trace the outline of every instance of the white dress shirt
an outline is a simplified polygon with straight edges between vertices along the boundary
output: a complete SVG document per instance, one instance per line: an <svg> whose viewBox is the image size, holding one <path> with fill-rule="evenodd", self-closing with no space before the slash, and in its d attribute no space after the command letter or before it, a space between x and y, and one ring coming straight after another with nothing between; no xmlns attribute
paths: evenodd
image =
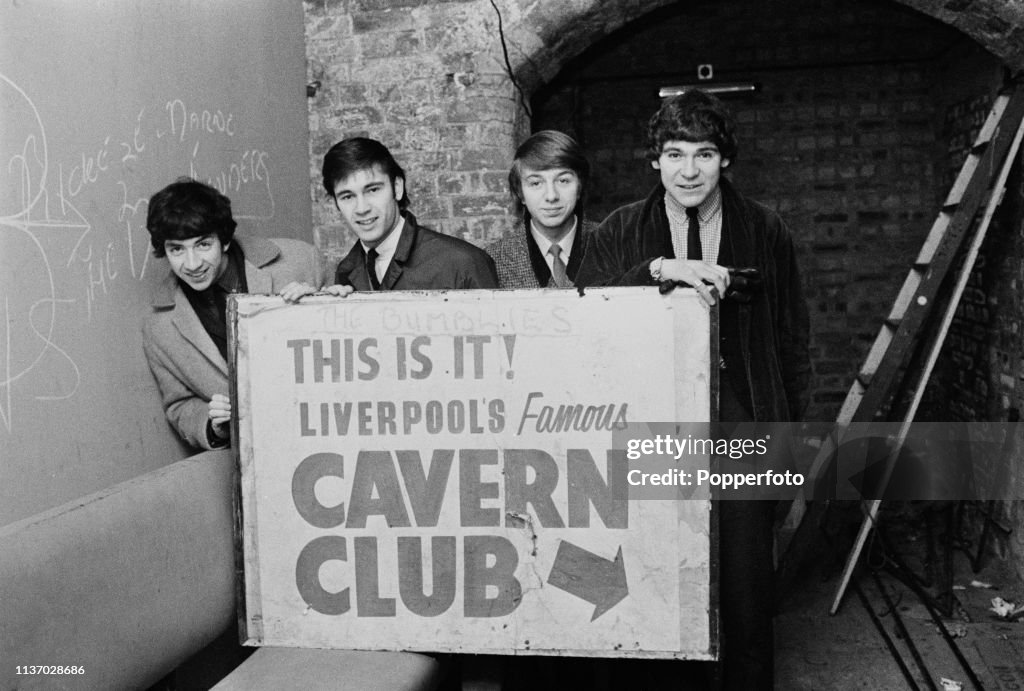
<svg viewBox="0 0 1024 691"><path fill-rule="evenodd" d="M543 234L536 227L531 220L531 234L548 266L550 271L553 267L553 257L549 251L550 247L554 244ZM561 257L563 262L568 265L577 229L577 220L574 219L573 227L556 243L561 247Z"/></svg>
<svg viewBox="0 0 1024 691"><path fill-rule="evenodd" d="M387 268L396 251L405 223L404 217L400 216L394 230L379 244L375 247L378 255L375 261L375 271L378 282L382 281L387 271ZM368 252L369 248L363 243L364 252Z"/></svg>

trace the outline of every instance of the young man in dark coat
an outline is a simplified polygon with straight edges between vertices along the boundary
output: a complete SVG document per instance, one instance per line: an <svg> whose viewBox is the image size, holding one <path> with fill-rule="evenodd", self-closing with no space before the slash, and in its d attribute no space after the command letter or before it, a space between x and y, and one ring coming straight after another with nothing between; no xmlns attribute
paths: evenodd
<svg viewBox="0 0 1024 691"><path fill-rule="evenodd" d="M720 421L782 422L799 420L806 402L810 368L808 345L809 317L799 278L792 238L784 223L773 211L740 195L721 175L737 156L733 116L718 98L694 89L665 101L648 125L648 156L662 180L647 198L616 210L599 226L590 243L577 282L582 286L684 284L695 289L710 305L720 301ZM722 626L722 673L725 689L771 689L773 684L773 502L722 500L719 504L720 548L719 597ZM733 279L728 267L754 267L760 275L760 287L735 293L728 292Z"/></svg>
<svg viewBox="0 0 1024 691"><path fill-rule="evenodd" d="M407 208L409 203L405 173L385 146L376 140L362 137L353 137L338 142L326 153L323 164L323 184L345 222L358 237L358 241L336 268L335 283L339 286L350 286L358 291L498 288L493 261L486 252L466 241L434 231L419 224Z"/></svg>
<svg viewBox="0 0 1024 691"><path fill-rule="evenodd" d="M585 253L590 227L584 227L583 204L590 166L582 150L574 139L561 132L545 129L532 135L517 148L508 177L509 190L518 216L522 219L506 236L486 249L496 263L500 288L572 287Z"/></svg>

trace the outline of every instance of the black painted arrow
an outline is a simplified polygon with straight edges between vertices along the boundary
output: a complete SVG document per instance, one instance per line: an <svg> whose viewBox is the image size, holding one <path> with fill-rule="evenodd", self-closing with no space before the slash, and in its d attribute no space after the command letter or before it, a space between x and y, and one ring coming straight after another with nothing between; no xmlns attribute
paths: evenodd
<svg viewBox="0 0 1024 691"><path fill-rule="evenodd" d="M591 621L595 620L613 607L628 595L628 588L621 546L612 561L562 540L559 545L555 560L548 578L548 583L594 605L595 609Z"/></svg>

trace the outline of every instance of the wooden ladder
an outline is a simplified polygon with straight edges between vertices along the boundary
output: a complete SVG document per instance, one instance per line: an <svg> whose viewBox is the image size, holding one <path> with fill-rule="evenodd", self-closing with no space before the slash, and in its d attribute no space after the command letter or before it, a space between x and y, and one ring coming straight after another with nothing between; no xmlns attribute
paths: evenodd
<svg viewBox="0 0 1024 691"><path fill-rule="evenodd" d="M1016 157L1024 130L1024 88L1014 87L998 95L902 287L839 411L834 433L824 438L807 477L811 479L824 477L850 424L880 420L896 391L902 391L910 396L894 446L888 457L879 492L885 489L914 417L992 217L1001 200L1009 171ZM864 502L865 516L847 562L830 612L836 613L877 515L881 499ZM949 299L942 306L941 319L933 315L937 296L951 267L968 237L973 237ZM806 525L820 521L822 510L807 511L807 496L796 497L788 521L798 526L789 546L792 552ZM937 328L922 366L912 374L906 369L924 328ZM987 209L972 235L971 228L983 202Z"/></svg>

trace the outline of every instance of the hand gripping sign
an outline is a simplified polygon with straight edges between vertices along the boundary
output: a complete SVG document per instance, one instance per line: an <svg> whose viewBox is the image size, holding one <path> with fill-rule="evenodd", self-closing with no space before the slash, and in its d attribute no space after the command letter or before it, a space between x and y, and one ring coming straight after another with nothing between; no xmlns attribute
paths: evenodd
<svg viewBox="0 0 1024 691"><path fill-rule="evenodd" d="M629 469L625 448L614 449L612 434L642 420L708 421L713 383L710 348L713 313L689 290L659 296L657 289L631 288L588 291L488 291L358 294L342 299L317 296L292 306L275 297L243 296L232 300L234 396L239 417L235 442L240 464L241 619L248 644L361 649L713 659L716 604L711 599L713 535L710 502L706 498L630 500L619 490Z"/></svg>

